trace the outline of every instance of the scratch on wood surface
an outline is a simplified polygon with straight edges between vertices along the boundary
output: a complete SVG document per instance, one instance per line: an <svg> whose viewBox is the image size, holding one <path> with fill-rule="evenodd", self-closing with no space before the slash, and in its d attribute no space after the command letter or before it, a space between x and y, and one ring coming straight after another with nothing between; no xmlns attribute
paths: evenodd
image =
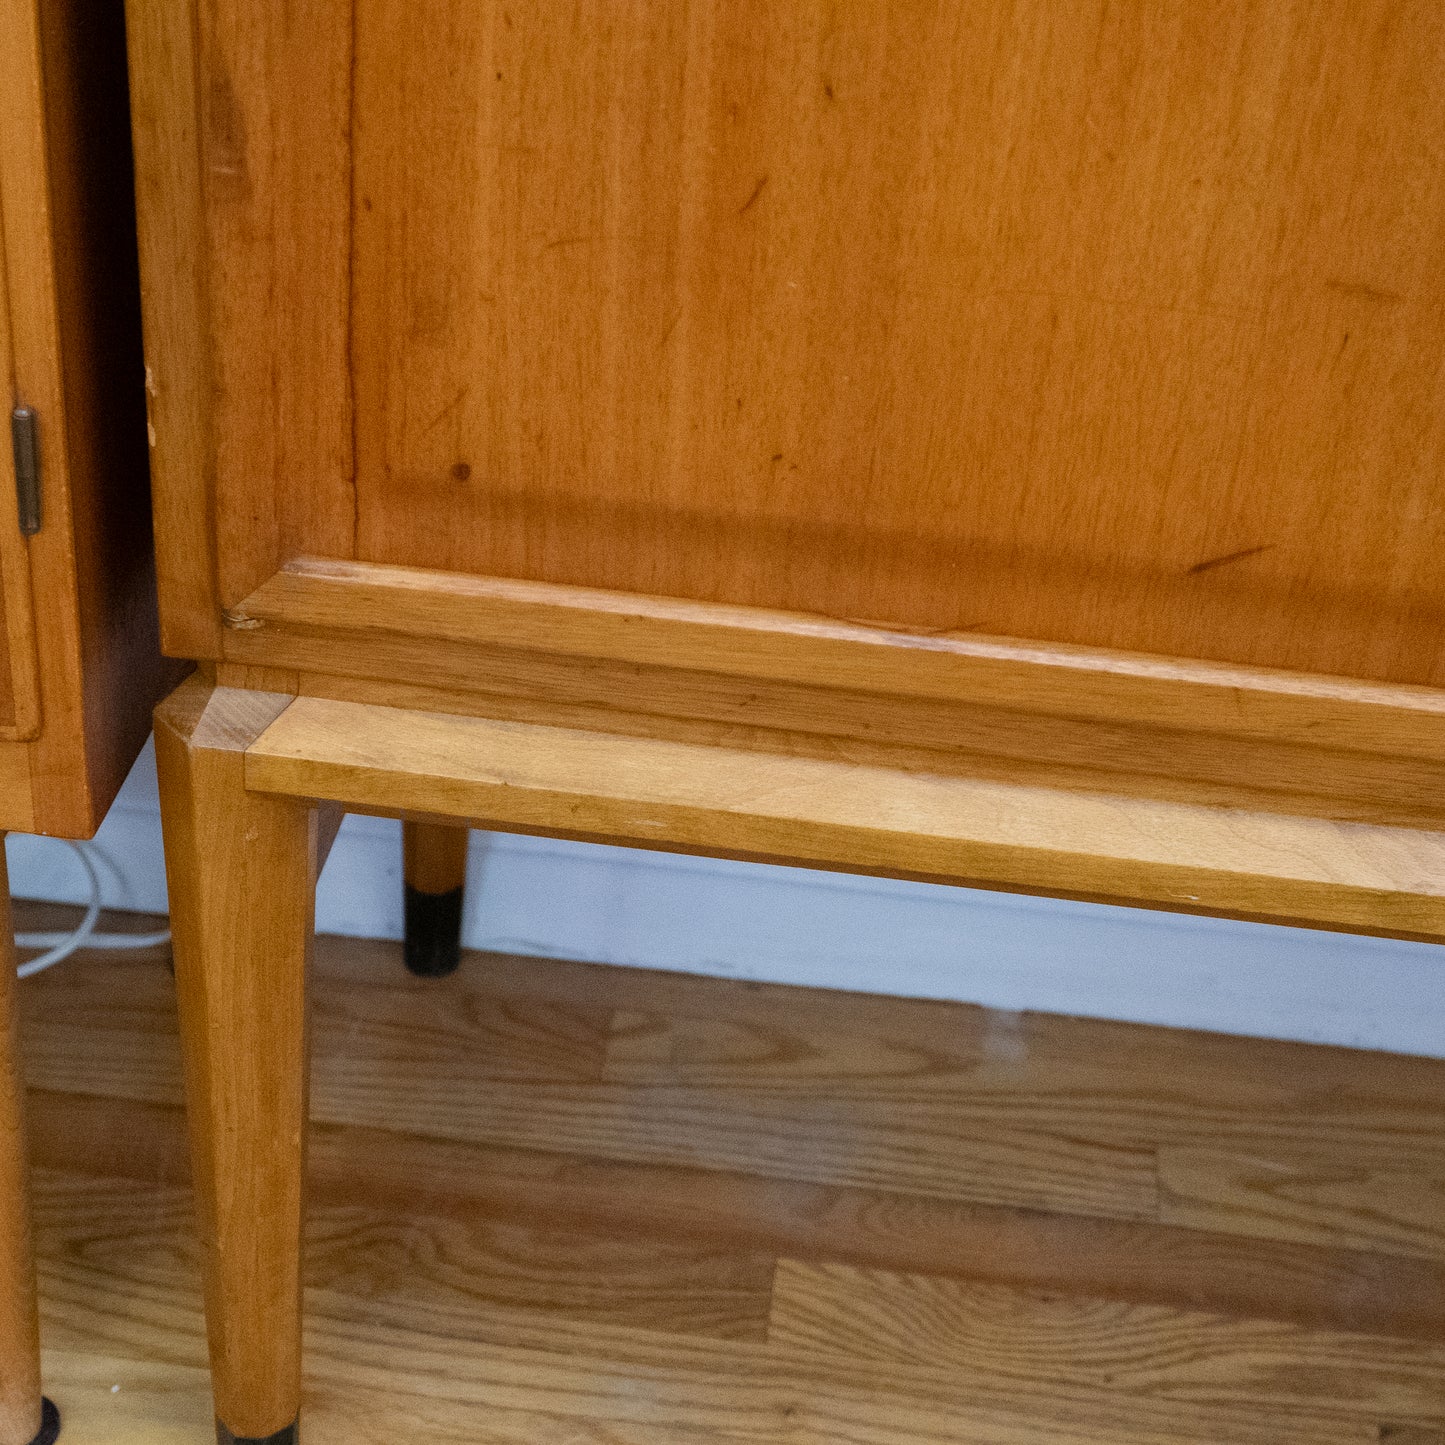
<svg viewBox="0 0 1445 1445"><path fill-rule="evenodd" d="M768 175L764 174L757 182L751 194L738 211L739 216L745 215L759 199L769 179Z"/></svg>
<svg viewBox="0 0 1445 1445"><path fill-rule="evenodd" d="M1197 563L1187 569L1186 575L1197 575L1271 550L1278 544L1264 544L1254 547L1242 549Z"/></svg>

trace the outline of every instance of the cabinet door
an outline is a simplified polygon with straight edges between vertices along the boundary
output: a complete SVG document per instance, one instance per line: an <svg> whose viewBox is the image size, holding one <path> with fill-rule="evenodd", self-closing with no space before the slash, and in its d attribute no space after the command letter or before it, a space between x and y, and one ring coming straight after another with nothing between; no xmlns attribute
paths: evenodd
<svg viewBox="0 0 1445 1445"><path fill-rule="evenodd" d="M658 0L645 4L517 4L507 0L332 0L293 11L232 1L132 0L145 209L158 232L152 307L183 318L150 357L162 405L192 410L162 433L180 483L163 508L190 540L169 545L175 641L213 649L217 612L235 608L288 558L303 554L867 619L921 631L990 634L1423 684L1445 684L1445 505L1445 11L1433 0L1099 4L1095 1Z"/></svg>

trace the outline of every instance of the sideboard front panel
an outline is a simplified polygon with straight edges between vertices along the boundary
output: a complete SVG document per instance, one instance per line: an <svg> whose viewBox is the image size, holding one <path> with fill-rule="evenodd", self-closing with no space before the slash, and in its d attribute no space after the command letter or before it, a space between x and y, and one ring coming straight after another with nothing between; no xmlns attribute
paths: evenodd
<svg viewBox="0 0 1445 1445"><path fill-rule="evenodd" d="M152 358L155 369L207 366L220 603L235 607L292 555L351 558L889 622L1408 682L1442 684L1445 584L1445 14L1432 0L1108 5L1095 1L664 0L632 5L372 0L274 8L205 0L195 60L211 356Z"/></svg>

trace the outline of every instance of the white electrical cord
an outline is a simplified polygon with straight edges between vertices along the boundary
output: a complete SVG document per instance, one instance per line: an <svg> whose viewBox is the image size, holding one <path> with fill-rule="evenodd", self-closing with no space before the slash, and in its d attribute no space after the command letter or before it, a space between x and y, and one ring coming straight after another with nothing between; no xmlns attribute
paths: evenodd
<svg viewBox="0 0 1445 1445"><path fill-rule="evenodd" d="M64 960L83 947L102 949L135 949L161 945L170 939L170 930L142 934L120 933L96 933L95 929L102 907L101 879L90 854L91 844L57 839L66 843L80 859L89 883L89 899L86 911L79 925L69 933L18 933L14 938L18 948L41 948L47 951L17 968L17 978L27 978Z"/></svg>

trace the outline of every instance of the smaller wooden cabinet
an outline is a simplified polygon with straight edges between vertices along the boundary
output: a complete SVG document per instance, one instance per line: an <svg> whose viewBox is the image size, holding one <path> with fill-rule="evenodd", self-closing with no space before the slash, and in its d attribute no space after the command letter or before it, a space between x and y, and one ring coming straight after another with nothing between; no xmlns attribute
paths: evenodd
<svg viewBox="0 0 1445 1445"><path fill-rule="evenodd" d="M158 653L122 11L116 0L0 0L0 375L7 435L0 451L0 829L82 837L93 834L146 737L152 706L178 671ZM0 1445L49 1445L59 1427L55 1407L41 1399L37 1308L28 1216L22 1085L15 1055L15 976L9 942L8 886L0 853L0 1214Z"/></svg>
<svg viewBox="0 0 1445 1445"><path fill-rule="evenodd" d="M5 431L0 464L0 829L79 837L93 834L147 735L152 705L178 673L159 654L155 608L122 7L108 0L0 0L0 353ZM11 420L17 406L33 412L38 470L39 529L27 537L20 528Z"/></svg>

